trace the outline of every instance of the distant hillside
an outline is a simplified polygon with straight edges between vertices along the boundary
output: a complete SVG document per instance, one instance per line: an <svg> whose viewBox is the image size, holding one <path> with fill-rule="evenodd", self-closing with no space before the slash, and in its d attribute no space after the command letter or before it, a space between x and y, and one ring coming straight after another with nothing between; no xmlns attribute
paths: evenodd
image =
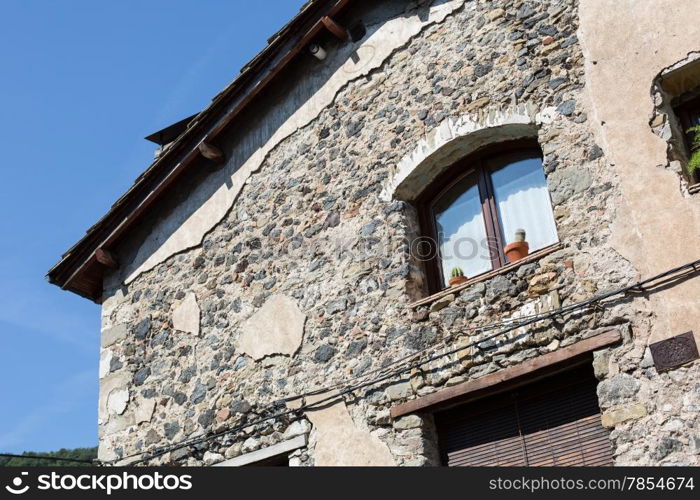
<svg viewBox="0 0 700 500"><path fill-rule="evenodd" d="M86 466L89 464L76 463L52 460L52 457L68 458L82 460L94 460L97 456L97 447L91 448L62 449L52 452L38 452L26 451L21 454L26 455L46 457L45 459L12 458L0 457L0 467L21 467L44 466Z"/></svg>

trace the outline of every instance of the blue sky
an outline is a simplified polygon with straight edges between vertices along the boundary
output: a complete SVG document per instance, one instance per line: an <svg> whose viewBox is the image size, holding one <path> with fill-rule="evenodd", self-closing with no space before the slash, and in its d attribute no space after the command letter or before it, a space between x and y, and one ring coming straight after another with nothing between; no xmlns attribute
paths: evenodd
<svg viewBox="0 0 700 500"><path fill-rule="evenodd" d="M0 148L4 153L0 165L0 372L0 452L40 451L97 445L97 412L99 345L99 306L48 284L44 277L48 269L110 206L151 162L155 146L142 137L202 109L239 71L240 67L265 46L267 38L296 14L303 0L229 1L100 0L80 1L3 0L0 4Z"/></svg>

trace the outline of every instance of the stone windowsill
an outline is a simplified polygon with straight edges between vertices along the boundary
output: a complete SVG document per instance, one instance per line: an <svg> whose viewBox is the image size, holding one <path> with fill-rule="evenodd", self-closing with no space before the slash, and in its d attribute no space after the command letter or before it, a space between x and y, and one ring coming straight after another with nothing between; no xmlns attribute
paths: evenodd
<svg viewBox="0 0 700 500"><path fill-rule="evenodd" d="M498 275L504 274L514 270L523 265L534 262L564 247L563 243L557 243L536 251L524 258L518 261L474 277L465 282L460 285L448 288L412 303L408 307L412 309L422 306L429 306L434 302L446 296L454 293L458 293L476 283L488 280Z"/></svg>

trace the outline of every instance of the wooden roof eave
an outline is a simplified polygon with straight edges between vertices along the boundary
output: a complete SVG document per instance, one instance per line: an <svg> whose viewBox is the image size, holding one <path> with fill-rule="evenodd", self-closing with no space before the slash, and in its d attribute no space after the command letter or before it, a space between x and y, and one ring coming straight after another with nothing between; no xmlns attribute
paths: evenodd
<svg viewBox="0 0 700 500"><path fill-rule="evenodd" d="M179 136L163 155L154 161L136 181L88 231L84 237L63 254L62 259L46 274L49 282L96 302L101 302L103 267L95 259L95 251L100 248L111 248L146 211L200 153L198 147L201 142L210 141L223 131L239 113L249 105L262 89L266 87L282 69L286 67L303 48L324 29L322 17L336 15L344 9L353 0L312 0L305 5L297 16L273 36L270 44L241 70L237 78L215 97L207 108L197 115L186 131Z"/></svg>

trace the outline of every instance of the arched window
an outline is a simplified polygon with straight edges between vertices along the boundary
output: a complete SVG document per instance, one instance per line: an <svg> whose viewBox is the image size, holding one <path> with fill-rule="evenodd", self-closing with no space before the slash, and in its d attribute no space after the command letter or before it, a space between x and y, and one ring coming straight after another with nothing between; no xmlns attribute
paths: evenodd
<svg viewBox="0 0 700 500"><path fill-rule="evenodd" d="M488 148L460 160L429 186L418 200L423 236L436 245L426 261L428 282L432 293L447 287L453 270L458 267L466 277L471 278L507 264L514 259L513 255L506 256L504 247L516 240L516 232L524 230L530 253L558 242L557 234L539 148L531 142L514 142L494 148Z"/></svg>

